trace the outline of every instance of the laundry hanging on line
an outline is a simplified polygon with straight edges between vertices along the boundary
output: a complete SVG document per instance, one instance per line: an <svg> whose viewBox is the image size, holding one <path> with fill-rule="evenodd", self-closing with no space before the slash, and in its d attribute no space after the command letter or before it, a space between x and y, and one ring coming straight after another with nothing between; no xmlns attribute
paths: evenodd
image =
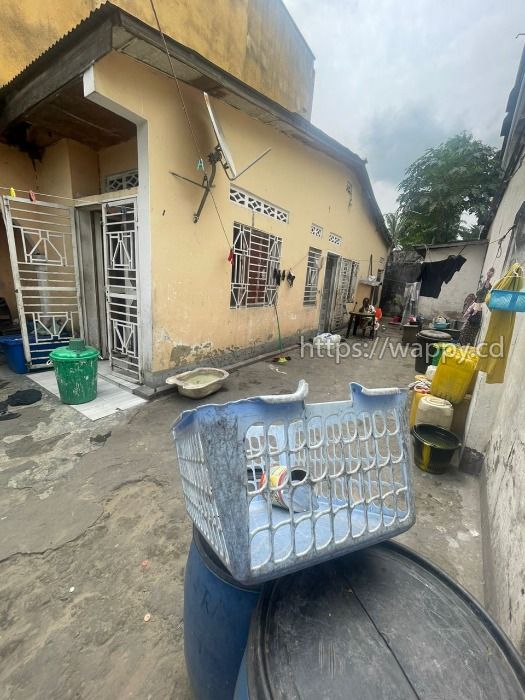
<svg viewBox="0 0 525 700"><path fill-rule="evenodd" d="M426 262L422 264L421 272L418 278L421 283L419 295L427 297L438 298L440 294L443 283L448 284L451 280L456 272L460 270L467 260L462 255L450 256L447 259L435 262Z"/></svg>

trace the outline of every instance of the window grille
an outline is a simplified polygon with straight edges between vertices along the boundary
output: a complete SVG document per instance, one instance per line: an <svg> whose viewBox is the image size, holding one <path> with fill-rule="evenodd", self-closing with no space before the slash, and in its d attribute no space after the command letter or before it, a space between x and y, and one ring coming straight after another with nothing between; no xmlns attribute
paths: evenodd
<svg viewBox="0 0 525 700"><path fill-rule="evenodd" d="M234 308L253 306L268 306L274 303L277 293L277 287L276 272L279 268L282 242L281 238L260 231L236 222L233 228L233 253L230 306Z"/></svg>
<svg viewBox="0 0 525 700"><path fill-rule="evenodd" d="M249 209L265 215L278 221L285 223L289 223L289 213L273 204L259 198L233 185L230 185L230 201Z"/></svg>
<svg viewBox="0 0 525 700"><path fill-rule="evenodd" d="M136 187L139 185L139 175L137 169L131 170L106 176L105 181L105 191L107 192L118 191Z"/></svg>
<svg viewBox="0 0 525 700"><path fill-rule="evenodd" d="M310 247L308 252L306 278L303 302L304 305L315 305L317 301L317 292L319 277L319 269L322 252L318 249Z"/></svg>
<svg viewBox="0 0 525 700"><path fill-rule="evenodd" d="M342 237L332 232L332 233L329 234L329 243L340 246L342 243Z"/></svg>
<svg viewBox="0 0 525 700"><path fill-rule="evenodd" d="M319 238L320 240L323 236L323 228L313 223L312 222L311 229L311 234L315 237Z"/></svg>

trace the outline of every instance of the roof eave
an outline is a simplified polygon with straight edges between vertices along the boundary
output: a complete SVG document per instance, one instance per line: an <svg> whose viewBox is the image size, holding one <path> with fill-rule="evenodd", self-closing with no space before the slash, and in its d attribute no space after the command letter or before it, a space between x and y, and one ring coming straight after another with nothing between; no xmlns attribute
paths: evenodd
<svg viewBox="0 0 525 700"><path fill-rule="evenodd" d="M108 2L101 6L26 68L9 83L0 89L0 134L12 122L22 117L28 110L75 78L80 76L94 63L112 50L123 50L121 46L115 44L115 26L158 49L160 56L166 56L163 41L158 31L135 17ZM373 191L364 160L301 116L288 110L273 100L217 66L195 51L166 36L165 37L170 55L179 62L194 69L232 95L241 100L246 112L250 115L249 105L265 113L264 122L298 139L349 167L357 177L363 192L366 205L378 231L387 245L392 244ZM149 64L160 70L159 65ZM220 95L228 103L227 96Z"/></svg>

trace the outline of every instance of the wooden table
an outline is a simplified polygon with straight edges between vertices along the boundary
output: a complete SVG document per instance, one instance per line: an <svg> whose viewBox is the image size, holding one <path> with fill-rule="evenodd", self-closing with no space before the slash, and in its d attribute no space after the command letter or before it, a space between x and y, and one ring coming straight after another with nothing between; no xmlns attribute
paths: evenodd
<svg viewBox="0 0 525 700"><path fill-rule="evenodd" d="M353 328L353 336L357 335L357 329L360 319L371 319L372 323L370 327L371 331L370 334L370 338L374 338L374 334L375 330L374 326L375 318L375 313L370 313L351 311L353 312L349 312L349 318L346 335L346 338L348 338L350 334L350 330L352 322L354 323Z"/></svg>

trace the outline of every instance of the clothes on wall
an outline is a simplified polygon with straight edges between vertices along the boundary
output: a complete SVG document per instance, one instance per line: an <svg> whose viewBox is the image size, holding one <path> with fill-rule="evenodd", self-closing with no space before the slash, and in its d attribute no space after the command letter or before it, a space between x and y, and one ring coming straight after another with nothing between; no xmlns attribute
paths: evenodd
<svg viewBox="0 0 525 700"><path fill-rule="evenodd" d="M456 272L460 270L467 260L462 255L450 256L447 259L435 262L426 262L422 264L421 272L418 279L422 284L418 295L427 297L438 298L440 294L443 283L449 283Z"/></svg>
<svg viewBox="0 0 525 700"><path fill-rule="evenodd" d="M485 351L479 362L478 370L486 373L486 384L501 384L504 380L507 361L509 355L514 329L516 312L492 309L489 322L484 340ZM495 284L494 288L500 290L519 291L523 288L524 270L522 266L516 263L511 266L502 279Z"/></svg>

